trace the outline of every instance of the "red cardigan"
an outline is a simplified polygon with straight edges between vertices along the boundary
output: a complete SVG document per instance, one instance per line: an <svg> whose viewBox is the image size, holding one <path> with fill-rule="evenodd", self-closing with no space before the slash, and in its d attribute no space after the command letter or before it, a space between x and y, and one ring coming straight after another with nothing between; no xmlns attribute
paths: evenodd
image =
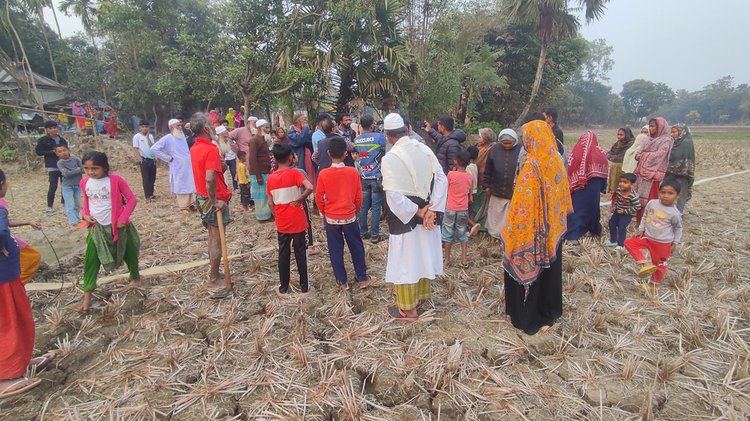
<svg viewBox="0 0 750 421"><path fill-rule="evenodd" d="M338 220L344 220L353 218L360 209L362 204L362 191L360 177L359 173L354 167L330 167L321 171L318 177L315 199L321 214L328 218Z"/></svg>
<svg viewBox="0 0 750 421"><path fill-rule="evenodd" d="M131 215L137 204L137 200L127 183L123 178L113 173L110 173L112 209L111 213L112 217L112 224L113 240L117 242L118 236L117 223L129 224ZM82 211L82 216L90 216L89 202L86 193L86 184L90 177L84 177L80 183L83 198ZM126 203L123 205L123 197Z"/></svg>

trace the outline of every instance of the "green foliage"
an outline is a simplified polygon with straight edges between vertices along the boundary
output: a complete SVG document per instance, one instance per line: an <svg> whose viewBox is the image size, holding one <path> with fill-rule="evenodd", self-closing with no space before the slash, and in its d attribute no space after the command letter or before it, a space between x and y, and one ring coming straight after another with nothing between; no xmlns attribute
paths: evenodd
<svg viewBox="0 0 750 421"><path fill-rule="evenodd" d="M671 103L676 98L674 93L665 83L656 83L642 79L637 79L624 83L621 95L627 115L634 121L639 121L644 117L652 115L660 106Z"/></svg>
<svg viewBox="0 0 750 421"><path fill-rule="evenodd" d="M9 146L5 146L5 147L0 148L0 159L4 162L14 162L16 161L18 157L18 150Z"/></svg>
<svg viewBox="0 0 750 421"><path fill-rule="evenodd" d="M670 122L686 120L692 124L721 124L738 123L745 124L750 121L750 86L743 84L735 86L732 76L725 76L710 84L699 91L691 92L680 90L676 93L676 98L674 102L659 109L659 113L663 114Z"/></svg>

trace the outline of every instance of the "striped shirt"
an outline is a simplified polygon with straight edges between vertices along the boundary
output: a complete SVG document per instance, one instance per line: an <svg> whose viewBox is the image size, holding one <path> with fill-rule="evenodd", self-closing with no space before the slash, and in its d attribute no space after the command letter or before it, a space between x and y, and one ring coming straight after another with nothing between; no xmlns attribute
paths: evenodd
<svg viewBox="0 0 750 421"><path fill-rule="evenodd" d="M621 213L625 215L635 215L641 206L638 196L633 190L625 197L619 189L613 194L612 203L612 207L613 213L618 211L622 211Z"/></svg>
<svg viewBox="0 0 750 421"><path fill-rule="evenodd" d="M305 180L305 176L297 170L290 168L284 168L271 173L268 178L266 184L266 189L267 195L273 199L274 205L275 222L279 233L292 234L303 232L308 228L306 215L304 209L301 205L295 206L290 203L300 198L300 188Z"/></svg>

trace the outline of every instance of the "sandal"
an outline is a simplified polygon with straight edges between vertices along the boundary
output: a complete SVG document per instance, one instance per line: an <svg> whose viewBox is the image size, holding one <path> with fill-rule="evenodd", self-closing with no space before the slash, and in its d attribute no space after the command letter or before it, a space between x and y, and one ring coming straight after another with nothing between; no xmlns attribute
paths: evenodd
<svg viewBox="0 0 750 421"><path fill-rule="evenodd" d="M23 377L6 387L2 390L0 390L0 399L9 397L24 393L32 389L41 383L42 379L38 378L31 379Z"/></svg>
<svg viewBox="0 0 750 421"><path fill-rule="evenodd" d="M396 320L404 321L409 322L413 322L417 321L419 316L411 316L407 315L397 306L387 306L387 312L389 316Z"/></svg>
<svg viewBox="0 0 750 421"><path fill-rule="evenodd" d="M33 367L36 372L41 372L52 363L55 359L57 355L53 352L49 352L41 356L30 359L29 366Z"/></svg>
<svg viewBox="0 0 750 421"><path fill-rule="evenodd" d="M657 271L657 267L654 265L646 265L642 267L641 267L637 275L641 278L646 278L650 277L653 273Z"/></svg>

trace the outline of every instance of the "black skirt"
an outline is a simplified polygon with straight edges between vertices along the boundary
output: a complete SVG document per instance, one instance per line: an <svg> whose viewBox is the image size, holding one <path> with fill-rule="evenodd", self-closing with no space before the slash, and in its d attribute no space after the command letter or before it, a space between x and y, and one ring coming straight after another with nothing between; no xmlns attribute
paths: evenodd
<svg viewBox="0 0 750 421"><path fill-rule="evenodd" d="M556 259L549 268L543 270L537 280L531 284L528 296L524 304L525 288L516 281L505 271L504 280L506 314L511 317L513 326L523 331L529 335L534 335L542 326L552 326L557 318L562 316L563 305L562 300L562 241L558 247Z"/></svg>

